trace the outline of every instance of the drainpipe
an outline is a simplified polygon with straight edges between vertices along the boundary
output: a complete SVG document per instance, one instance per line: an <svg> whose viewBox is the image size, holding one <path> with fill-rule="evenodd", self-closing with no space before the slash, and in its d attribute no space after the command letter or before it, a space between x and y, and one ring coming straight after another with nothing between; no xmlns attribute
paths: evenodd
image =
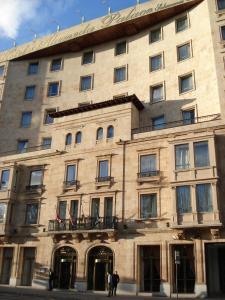
<svg viewBox="0 0 225 300"><path fill-rule="evenodd" d="M122 141L123 149L123 155L122 172L122 224L124 225L125 220L124 215L125 217L125 180L126 164L126 141Z"/></svg>

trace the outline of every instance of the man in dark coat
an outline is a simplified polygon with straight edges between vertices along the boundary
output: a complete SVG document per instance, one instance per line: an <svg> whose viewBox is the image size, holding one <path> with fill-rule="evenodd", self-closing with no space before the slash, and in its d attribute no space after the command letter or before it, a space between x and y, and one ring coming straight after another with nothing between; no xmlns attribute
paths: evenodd
<svg viewBox="0 0 225 300"><path fill-rule="evenodd" d="M53 287L53 284L54 274L52 270L53 269L49 269L49 291L52 291Z"/></svg>
<svg viewBox="0 0 225 300"><path fill-rule="evenodd" d="M112 293L115 297L116 296L117 286L120 280L119 276L117 272L118 271L115 271L112 276Z"/></svg>

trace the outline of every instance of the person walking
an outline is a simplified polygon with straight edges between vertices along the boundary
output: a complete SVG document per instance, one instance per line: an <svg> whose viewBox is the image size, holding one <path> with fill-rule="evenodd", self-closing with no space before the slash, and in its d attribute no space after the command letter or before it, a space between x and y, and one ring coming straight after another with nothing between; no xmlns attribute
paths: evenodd
<svg viewBox="0 0 225 300"><path fill-rule="evenodd" d="M117 271L115 271L112 276L112 295L116 296L117 286L120 280L119 276Z"/></svg>
<svg viewBox="0 0 225 300"><path fill-rule="evenodd" d="M107 272L107 276L108 290L108 297L112 296L112 276L110 272Z"/></svg>
<svg viewBox="0 0 225 300"><path fill-rule="evenodd" d="M49 291L52 291L53 287L53 284L54 274L51 268L49 270Z"/></svg>

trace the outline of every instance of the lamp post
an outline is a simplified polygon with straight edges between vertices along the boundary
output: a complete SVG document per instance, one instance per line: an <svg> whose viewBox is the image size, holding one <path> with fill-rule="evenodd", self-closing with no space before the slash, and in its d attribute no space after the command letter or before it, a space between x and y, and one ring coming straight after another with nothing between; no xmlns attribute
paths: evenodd
<svg viewBox="0 0 225 300"><path fill-rule="evenodd" d="M175 250L175 266L176 272L175 270L176 274L176 279L175 283L176 289L176 296L177 296L176 298L178 299L178 266L180 263L180 252L177 250Z"/></svg>

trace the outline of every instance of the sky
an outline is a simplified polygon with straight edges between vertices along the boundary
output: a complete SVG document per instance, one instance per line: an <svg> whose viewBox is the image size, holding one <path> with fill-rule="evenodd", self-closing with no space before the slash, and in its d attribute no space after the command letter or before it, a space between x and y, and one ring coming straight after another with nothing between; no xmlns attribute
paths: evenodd
<svg viewBox="0 0 225 300"><path fill-rule="evenodd" d="M18 45L34 40L35 36L40 37L50 34L56 31L59 25L61 30L79 24L81 21L81 17L85 16L85 22L101 16L106 15L110 6L113 12L135 5L138 0L0 0L0 10L1 14L0 23L0 51L3 51L13 47L15 43ZM141 4L152 0L140 0Z"/></svg>

